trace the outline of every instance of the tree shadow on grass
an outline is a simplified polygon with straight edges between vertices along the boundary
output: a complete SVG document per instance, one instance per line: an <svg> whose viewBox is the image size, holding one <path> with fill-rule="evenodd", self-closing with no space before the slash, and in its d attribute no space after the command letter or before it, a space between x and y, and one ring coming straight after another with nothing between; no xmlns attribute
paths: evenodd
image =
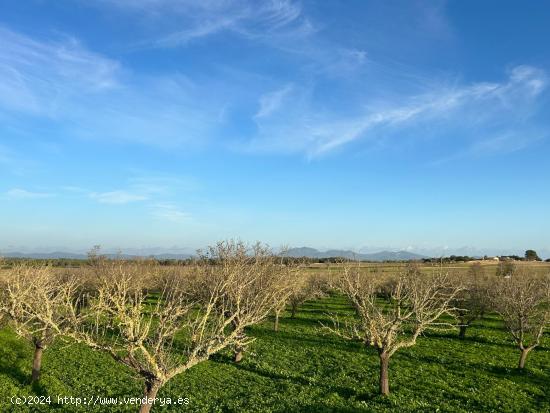
<svg viewBox="0 0 550 413"><path fill-rule="evenodd" d="M526 366L524 369L520 369L515 366L509 366L504 364L500 365L495 365L478 363L469 364L476 369L483 370L495 376L506 379L526 381L543 388L550 386L550 376L530 369L528 364L530 360L527 360ZM519 358L519 350L518 352L518 360Z"/></svg>
<svg viewBox="0 0 550 413"><path fill-rule="evenodd" d="M525 368L521 369L514 367L502 365L487 365L480 363L472 364L477 369L483 370L494 376L512 381L516 383L527 383L532 386L541 390L543 394L531 394L531 397L536 401L539 406L546 406L547 409L550 402L550 394L548 391L550 384L550 375L532 370L528 367L529 359Z"/></svg>
<svg viewBox="0 0 550 413"><path fill-rule="evenodd" d="M307 302L299 307L299 312L310 313L324 313L328 311L349 312L353 313L354 309L349 303L332 303L321 300L317 302Z"/></svg>
<svg viewBox="0 0 550 413"><path fill-rule="evenodd" d="M29 384L30 379L26 373L21 369L20 365L27 362L30 363L29 352L24 343L14 337L3 337L2 342L2 346L0 346L0 374L3 374L11 378L20 384L25 385Z"/></svg>
<svg viewBox="0 0 550 413"><path fill-rule="evenodd" d="M287 411L291 412L318 413L350 413L369 412L373 411L372 407L370 408L366 407L362 408L352 407L341 407L329 406L319 403L306 406L301 406L298 408Z"/></svg>
<svg viewBox="0 0 550 413"><path fill-rule="evenodd" d="M34 393L39 396L48 396L49 394L47 389L46 386L43 385L41 381L36 382L32 383L31 387ZM54 405L57 406L57 404Z"/></svg>
<svg viewBox="0 0 550 413"><path fill-rule="evenodd" d="M456 343L471 343L486 344L494 346L513 348L514 347L513 343L507 342L498 341L478 334L473 334L467 335L462 339L458 337L458 333L452 332L445 332L429 331L424 334L425 337L429 337L441 339L445 339L452 340Z"/></svg>
<svg viewBox="0 0 550 413"><path fill-rule="evenodd" d="M294 384L301 386L311 386L324 389L328 393L336 393L346 400L352 398L360 400L368 400L376 396L357 392L357 391L351 388L343 386L329 384L312 380L308 377L289 371L285 374L267 370L252 362L235 364L236 369L245 371L267 378L271 381L276 382L291 382Z"/></svg>
<svg viewBox="0 0 550 413"><path fill-rule="evenodd" d="M323 389L325 393L336 393L341 397L346 400L350 399L362 401L369 401L379 396L375 393L358 391L350 387L332 384L330 377L324 376L320 379L313 379L306 374L308 373L302 373L288 369L275 371L264 367L260 364L256 363L253 358L248 358L245 354L245 359L240 363L235 363L232 358L228 353L218 353L210 357L211 362L229 365L238 370L266 378L275 385L279 382L285 382L304 387L315 387ZM339 411L341 410L320 410L323 411ZM299 410L302 411L314 411L312 410ZM354 411L344 409L343 411Z"/></svg>
<svg viewBox="0 0 550 413"><path fill-rule="evenodd" d="M322 320L317 318L305 318L297 316L293 318L289 316L287 317L280 317L279 322L280 327L285 325L290 326L294 326L310 328L320 327L320 321L329 320L326 316ZM272 321L270 327L272 327L273 322L275 318L272 318L268 321Z"/></svg>
<svg viewBox="0 0 550 413"><path fill-rule="evenodd" d="M482 371L490 376L511 381L541 390L544 395L538 394L533 394L532 396L540 406L547 406L550 401L550 393L544 390L548 388L550 381L550 375L539 372L540 371L530 370L528 365L524 370L520 370L514 365L506 365L504 361L498 365L480 362L469 362L449 356L443 359L438 356L433 356L415 353L401 352L395 355L396 359L405 359L411 362L420 363L427 365L437 364L449 371L451 376L455 372L460 372L466 369L470 371ZM473 398L462 395L460 389L453 393L453 398L460 399L467 401L472 402ZM481 409L483 407L478 400L476 402Z"/></svg>
<svg viewBox="0 0 550 413"><path fill-rule="evenodd" d="M290 332L280 331L276 332L267 330L256 330L253 335L255 338L264 339L294 346L299 346L301 347L305 345L316 349L329 347L332 350L336 349L340 351L351 353L364 353L364 347L361 343L342 339L334 335L328 334L324 335L319 332L319 334L312 334L302 333L298 336L295 332Z"/></svg>

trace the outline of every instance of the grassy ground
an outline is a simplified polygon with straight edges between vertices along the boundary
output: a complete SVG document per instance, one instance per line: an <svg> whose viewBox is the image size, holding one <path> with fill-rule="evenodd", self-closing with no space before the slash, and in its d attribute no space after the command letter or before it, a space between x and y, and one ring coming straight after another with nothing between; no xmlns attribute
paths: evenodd
<svg viewBox="0 0 550 413"><path fill-rule="evenodd" d="M397 353L390 363L390 383L392 394L387 399L377 395L378 361L375 351L321 332L319 321L328 322L327 312L349 315L352 311L341 296L305 303L295 319L284 318L277 333L273 332L270 320L250 330L250 334L258 338L240 365L232 364L228 353L218 355L173 380L159 392L159 397L189 397L190 404L182 408L154 406L153 412L183 411L196 412L415 412L419 411L488 412L550 412L550 336L546 336L541 347L530 354L525 372L519 372L515 369L519 356L497 318L489 317L469 328L467 340L459 340L454 332L424 335L416 346ZM33 388L28 383L32 353L30 347L8 330L0 330L0 412L136 412L137 406L95 407L79 407L55 404L57 396L82 396L95 395L107 397L141 396L142 386L129 371L112 361L109 357L80 346L67 347L59 342L44 353L42 384ZM20 407L10 404L9 398L16 395L51 395L53 404L49 406Z"/></svg>

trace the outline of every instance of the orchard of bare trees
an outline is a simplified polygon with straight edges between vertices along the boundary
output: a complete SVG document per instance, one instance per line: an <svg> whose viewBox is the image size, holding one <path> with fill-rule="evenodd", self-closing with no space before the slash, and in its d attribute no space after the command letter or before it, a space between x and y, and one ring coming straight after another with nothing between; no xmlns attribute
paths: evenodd
<svg viewBox="0 0 550 413"><path fill-rule="evenodd" d="M416 265L409 265L391 273L377 272L351 261L338 264L337 270L326 275L297 261L284 260L284 252L276 255L269 247L259 244L249 246L239 241L223 241L202 252L188 265L161 266L154 260L107 259L94 250L86 268L62 273L49 266L22 262L5 270L1 279L0 306L2 320L33 348L32 382L40 381L42 355L55 339L68 344L80 343L105 354L135 373L143 385L142 413L150 411L160 389L171 380L220 352L230 352L235 363L240 363L255 340L249 328L270 319L276 332L285 316L291 321L305 302L332 295L345 296L355 313L343 317L329 312L332 324L317 323L319 335L330 334L363 344L365 352L375 351L379 360L379 392L386 397L390 392L390 362L395 354L413 346L430 330L457 331L460 338L465 339L468 327L488 313L498 314L512 342L518 349L518 369L525 369L528 354L539 345L550 324L550 277L516 270L511 277L484 274L479 265L473 265L466 274L451 274L442 266L421 270Z"/></svg>

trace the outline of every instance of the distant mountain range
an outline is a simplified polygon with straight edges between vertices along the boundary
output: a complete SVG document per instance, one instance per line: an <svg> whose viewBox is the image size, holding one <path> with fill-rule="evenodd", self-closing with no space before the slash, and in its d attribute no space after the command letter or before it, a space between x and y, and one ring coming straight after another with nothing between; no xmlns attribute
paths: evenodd
<svg viewBox="0 0 550 413"><path fill-rule="evenodd" d="M0 257L11 258L20 258L43 259L86 259L88 254L60 252L56 252L46 253L32 253L10 252L0 252ZM153 257L157 259L171 259L175 260L182 259L186 259L193 256L190 254L175 254L167 253L165 254L157 254L143 255L147 257ZM128 254L105 254L106 257L113 258L134 259L144 256Z"/></svg>
<svg viewBox="0 0 550 413"><path fill-rule="evenodd" d="M494 250L478 250L471 248L465 248L445 251L433 250L422 250L417 253L402 250L394 251L387 249L377 252L367 252L359 253L349 250L334 249L323 251L308 247L302 247L289 249L287 255L293 257L324 258L338 257L370 261L398 261L417 260L429 257L441 257L453 255L465 255L473 257L511 255L523 255L522 251L504 250L500 251ZM154 257L158 259L186 259L194 256L192 248L168 248L164 250L160 247L156 248L128 249L123 253L118 255L113 248L104 252L107 257L121 257L127 259L142 257ZM87 254L83 252L67 252L60 249L53 252L24 251L23 247L19 249L8 247L12 251L0 250L0 257L15 258L54 259L62 258L69 259L87 259ZM550 249L537 250L541 259L550 258Z"/></svg>
<svg viewBox="0 0 550 413"><path fill-rule="evenodd" d="M373 253L356 253L350 250L328 250L323 252L313 248L305 247L289 249L286 255L291 257L324 258L332 258L337 257L369 261L396 261L415 260L425 258L425 256L405 251L384 251ZM0 252L0 256L8 258L54 259L86 259L87 255L83 253L72 253L59 251L51 252L35 252L31 253L17 252ZM145 254L141 256L153 257L157 259L186 259L192 257L192 254L178 253L158 253L156 254ZM105 256L112 258L117 257L127 259L137 258L141 255L129 254L117 254L109 253Z"/></svg>
<svg viewBox="0 0 550 413"><path fill-rule="evenodd" d="M416 260L426 258L425 256L405 251L382 251L374 253L356 253L350 250L328 250L323 252L313 248L305 247L299 248L292 248L288 250L287 255L291 257L323 258L328 258L337 257L360 260L371 261L397 261Z"/></svg>

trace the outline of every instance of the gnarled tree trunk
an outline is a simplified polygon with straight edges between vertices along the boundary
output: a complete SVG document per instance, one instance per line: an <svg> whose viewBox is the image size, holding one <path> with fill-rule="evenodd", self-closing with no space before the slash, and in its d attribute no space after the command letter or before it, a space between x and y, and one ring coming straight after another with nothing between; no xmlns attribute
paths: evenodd
<svg viewBox="0 0 550 413"><path fill-rule="evenodd" d="M468 326L464 324L463 324L459 326L459 339L465 339L466 333L467 328Z"/></svg>
<svg viewBox="0 0 550 413"><path fill-rule="evenodd" d="M389 395L390 390L389 389L389 356L385 351L379 352L380 364L380 369L379 386L380 394L385 396Z"/></svg>
<svg viewBox="0 0 550 413"><path fill-rule="evenodd" d="M521 349L521 354L518 366L519 369L523 369L525 367L525 363L530 350L529 348L527 349Z"/></svg>
<svg viewBox="0 0 550 413"><path fill-rule="evenodd" d="M241 362L241 361L243 357L243 349L241 346L237 346L235 347L234 356L234 362L237 363Z"/></svg>
<svg viewBox="0 0 550 413"><path fill-rule="evenodd" d="M238 343L234 346L234 356L233 361L236 363L242 362L241 361L243 357L244 350L243 346ZM240 340L244 339L245 335L243 331L241 331L238 335L238 339ZM238 324L234 321L233 324L233 328L238 328Z"/></svg>
<svg viewBox="0 0 550 413"><path fill-rule="evenodd" d="M32 373L31 382L33 383L39 381L40 377L42 358L44 347L42 340L38 340L34 342L34 356L33 360Z"/></svg>
<svg viewBox="0 0 550 413"><path fill-rule="evenodd" d="M147 381L145 386L144 393L144 401L140 408L139 413L149 413L151 409L154 404L154 401L159 390L162 384L159 380L153 380L151 381Z"/></svg>

